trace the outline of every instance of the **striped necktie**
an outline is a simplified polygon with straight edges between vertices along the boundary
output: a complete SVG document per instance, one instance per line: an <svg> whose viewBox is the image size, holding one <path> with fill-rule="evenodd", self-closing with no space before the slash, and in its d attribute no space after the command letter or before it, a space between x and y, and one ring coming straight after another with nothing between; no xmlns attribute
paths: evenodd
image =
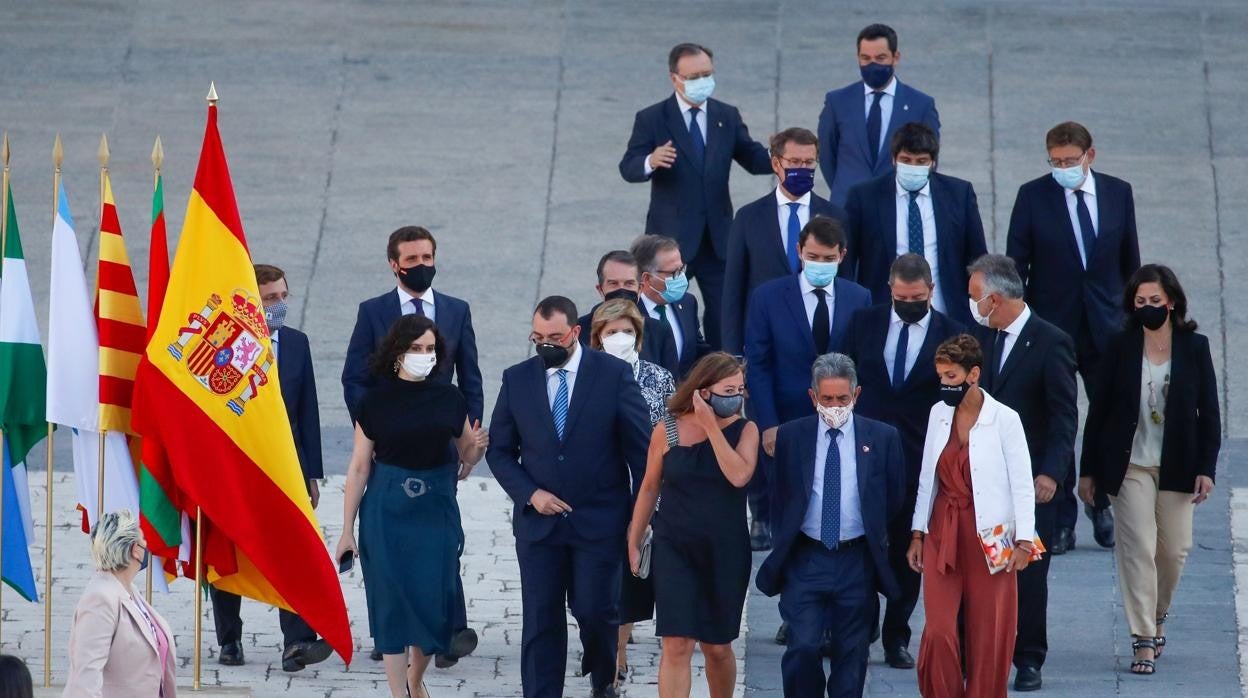
<svg viewBox="0 0 1248 698"><path fill-rule="evenodd" d="M558 369L557 375L559 382L552 408L554 423L557 435L560 441L564 440L569 407L569 389L566 369Z"/></svg>

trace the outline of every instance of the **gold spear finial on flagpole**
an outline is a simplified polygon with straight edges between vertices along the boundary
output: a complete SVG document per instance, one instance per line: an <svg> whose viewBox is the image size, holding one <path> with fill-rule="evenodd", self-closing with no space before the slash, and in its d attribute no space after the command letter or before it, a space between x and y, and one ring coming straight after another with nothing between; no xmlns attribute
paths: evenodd
<svg viewBox="0 0 1248 698"><path fill-rule="evenodd" d="M156 171L158 172L162 169L164 156L163 147L160 136L157 134L151 156L151 160Z"/></svg>
<svg viewBox="0 0 1248 698"><path fill-rule="evenodd" d="M44 617L45 626L43 686L51 687L51 651L52 589L53 505L54 426L50 421L47 425L46 453L45 544ZM59 206L59 194L63 161L63 147L59 132L55 137L52 154L54 169L53 194L53 222L54 228Z"/></svg>
<svg viewBox="0 0 1248 698"><path fill-rule="evenodd" d="M210 82L210 88L208 94L206 98L210 106L215 106L219 99L215 87L215 82Z"/></svg>

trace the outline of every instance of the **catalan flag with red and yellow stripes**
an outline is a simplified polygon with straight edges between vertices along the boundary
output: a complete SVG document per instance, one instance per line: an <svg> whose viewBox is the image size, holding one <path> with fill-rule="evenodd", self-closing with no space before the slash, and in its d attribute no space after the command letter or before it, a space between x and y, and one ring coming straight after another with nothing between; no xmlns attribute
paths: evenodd
<svg viewBox="0 0 1248 698"><path fill-rule="evenodd" d="M346 609L335 570L311 506L277 379L275 359L217 125L217 107L210 106L200 159L160 316L139 369L141 377L136 398L147 410L139 429L144 438L154 437L164 446L180 502L191 511L200 508L207 580L219 588L298 612L349 664L353 648Z"/></svg>
<svg viewBox="0 0 1248 698"><path fill-rule="evenodd" d="M100 431L134 433L131 423L131 410L135 377L140 358L146 346L146 330L137 290L120 226L109 178L106 171L102 176L102 201L95 309L100 350Z"/></svg>

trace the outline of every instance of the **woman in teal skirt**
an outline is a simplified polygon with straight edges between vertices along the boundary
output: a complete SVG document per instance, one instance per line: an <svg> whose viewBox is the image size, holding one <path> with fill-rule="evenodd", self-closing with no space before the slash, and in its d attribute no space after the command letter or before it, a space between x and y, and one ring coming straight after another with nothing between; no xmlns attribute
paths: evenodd
<svg viewBox="0 0 1248 698"><path fill-rule="evenodd" d="M345 492L343 533L337 548L337 560L349 553L360 557L364 578L371 636L382 655L392 697L429 698L422 679L432 656L448 651L452 632L451 611L456 599L456 579L464 535L455 493L460 461L469 467L480 461L488 441L487 430L468 422L466 401L458 389L434 373L443 356L443 343L433 323L425 316L407 315L395 322L372 358L372 368L379 382L361 401ZM358 546L353 531L358 512L360 533ZM453 442L459 458L447 457Z"/></svg>

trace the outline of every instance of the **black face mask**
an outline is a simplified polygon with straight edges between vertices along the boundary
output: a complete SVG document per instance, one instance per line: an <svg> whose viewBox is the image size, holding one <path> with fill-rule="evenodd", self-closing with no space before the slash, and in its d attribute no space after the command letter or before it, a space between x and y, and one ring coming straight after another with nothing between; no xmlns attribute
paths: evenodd
<svg viewBox="0 0 1248 698"><path fill-rule="evenodd" d="M400 268L397 273L400 283L409 290L417 294L422 294L429 289L437 269L431 265L417 265L409 268Z"/></svg>
<svg viewBox="0 0 1248 698"><path fill-rule="evenodd" d="M926 315L928 311L928 301L902 301L894 299L893 304L894 311L903 322L909 324L913 324L922 320Z"/></svg>
<svg viewBox="0 0 1248 698"><path fill-rule="evenodd" d="M638 292L623 288L619 288L604 294L604 302L617 299L625 299L635 304L638 300Z"/></svg>
<svg viewBox="0 0 1248 698"><path fill-rule="evenodd" d="M956 408L964 399L970 387L968 382L964 381L957 385L948 385L942 384L940 387L940 397L943 402L948 405Z"/></svg>
<svg viewBox="0 0 1248 698"><path fill-rule="evenodd" d="M1145 305L1135 309L1133 314L1136 321L1149 330L1158 330L1165 324L1169 317L1170 310L1164 306L1159 306Z"/></svg>
<svg viewBox="0 0 1248 698"><path fill-rule="evenodd" d="M536 346L536 353L543 361L545 368L549 369L559 367L565 364L570 357L570 349L561 345L550 343L538 343Z"/></svg>

